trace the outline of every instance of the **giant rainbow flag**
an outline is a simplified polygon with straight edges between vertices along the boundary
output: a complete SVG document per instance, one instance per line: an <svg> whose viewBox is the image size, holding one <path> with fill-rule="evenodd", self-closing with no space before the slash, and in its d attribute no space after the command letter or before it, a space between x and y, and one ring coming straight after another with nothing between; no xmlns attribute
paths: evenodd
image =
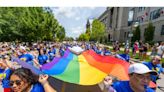
<svg viewBox="0 0 164 92"><path fill-rule="evenodd" d="M53 77L61 80L67 82L82 85L92 85L97 84L103 80L105 76L106 76L109 74L117 77L121 80L127 80L129 79L128 75L128 71L129 63L111 56L103 56L96 54L93 50L89 50L85 51L81 54L77 56L78 55L73 54L70 50L66 50L66 51L63 57L59 58L54 58L54 60L42 66L40 70L39 70L32 66L24 62L22 62L19 60L17 60L22 66L31 69L34 73L38 74L42 74L41 73L47 74Z"/></svg>

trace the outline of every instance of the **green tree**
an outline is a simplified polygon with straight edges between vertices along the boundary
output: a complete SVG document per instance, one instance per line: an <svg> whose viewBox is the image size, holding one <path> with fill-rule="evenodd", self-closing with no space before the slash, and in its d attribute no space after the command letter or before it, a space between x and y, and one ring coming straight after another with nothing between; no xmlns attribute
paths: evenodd
<svg viewBox="0 0 164 92"><path fill-rule="evenodd" d="M140 26L137 26L133 32L132 42L135 42L137 39L139 42L140 38L140 34L141 36L140 30Z"/></svg>
<svg viewBox="0 0 164 92"><path fill-rule="evenodd" d="M60 42L61 41L65 38L65 31L64 27L60 26L60 30L57 31L56 35Z"/></svg>
<svg viewBox="0 0 164 92"><path fill-rule="evenodd" d="M85 33L89 35L91 34L91 32L90 28L87 28Z"/></svg>
<svg viewBox="0 0 164 92"><path fill-rule="evenodd" d="M67 41L73 41L75 39L72 37L65 37L64 40Z"/></svg>
<svg viewBox="0 0 164 92"><path fill-rule="evenodd" d="M80 35L78 40L81 41L89 41L89 35L84 33Z"/></svg>
<svg viewBox="0 0 164 92"><path fill-rule="evenodd" d="M145 30L144 34L145 42L149 42L153 41L155 28L154 27L152 23L149 23L147 28Z"/></svg>
<svg viewBox="0 0 164 92"><path fill-rule="evenodd" d="M86 41L89 41L91 35L91 31L90 28L87 28L85 33L86 35L86 39L87 37Z"/></svg>
<svg viewBox="0 0 164 92"><path fill-rule="evenodd" d="M102 39L103 39L105 32L105 25L97 19L94 19L92 25L91 39L92 40L101 42L99 41Z"/></svg>
<svg viewBox="0 0 164 92"><path fill-rule="evenodd" d="M58 21L56 20L54 14L53 14L51 9L47 7L46 8L38 7L14 7L16 8L8 7L4 7L0 8L0 41L13 41L17 40L22 41L28 41L45 40L53 40L55 34L58 32L63 31L60 33L64 33L61 37L63 40L63 35L65 35L64 29L65 28L61 29L61 28L59 25Z"/></svg>
<svg viewBox="0 0 164 92"><path fill-rule="evenodd" d="M19 35L21 35L18 31L17 33L17 29L19 29L19 23L18 19L19 15L17 15L21 12L17 12L16 16L13 14L17 11L16 10L15 8L8 8L4 7L6 8L1 8L0 11L0 25L1 33L0 40L8 41L14 39Z"/></svg>

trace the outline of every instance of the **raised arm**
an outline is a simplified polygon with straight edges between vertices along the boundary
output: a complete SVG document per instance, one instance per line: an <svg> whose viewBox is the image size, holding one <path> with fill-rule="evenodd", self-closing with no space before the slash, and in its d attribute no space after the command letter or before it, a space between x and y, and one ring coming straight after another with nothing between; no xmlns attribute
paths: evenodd
<svg viewBox="0 0 164 92"><path fill-rule="evenodd" d="M58 92L53 88L52 88L48 81L48 77L50 76L46 75L40 75L39 78L39 82L43 85L45 92Z"/></svg>

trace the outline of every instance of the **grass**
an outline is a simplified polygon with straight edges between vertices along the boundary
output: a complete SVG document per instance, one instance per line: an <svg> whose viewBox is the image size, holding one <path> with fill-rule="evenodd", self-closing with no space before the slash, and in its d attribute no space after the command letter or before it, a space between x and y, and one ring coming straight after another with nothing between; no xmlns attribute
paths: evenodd
<svg viewBox="0 0 164 92"><path fill-rule="evenodd" d="M135 59L139 59L139 52L138 54L137 52L135 57L131 57L134 55L132 55L132 51L129 52L130 57ZM144 61L148 62L151 61L150 55L147 55L146 59ZM120 50L118 53L121 54L125 52ZM163 59L162 57L161 62L164 63L164 58ZM110 51L113 51L113 49L110 49Z"/></svg>

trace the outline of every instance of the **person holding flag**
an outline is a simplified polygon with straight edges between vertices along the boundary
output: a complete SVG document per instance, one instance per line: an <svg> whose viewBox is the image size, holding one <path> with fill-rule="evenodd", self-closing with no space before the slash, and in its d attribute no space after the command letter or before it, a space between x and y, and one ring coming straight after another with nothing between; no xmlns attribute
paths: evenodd
<svg viewBox="0 0 164 92"><path fill-rule="evenodd" d="M161 57L157 55L151 58L153 59L149 62L143 62L143 64L144 64L151 70L155 70L155 71L159 73L157 74L162 74L160 73L164 74L164 70L161 65L160 63L161 59ZM151 75L151 79L153 83L154 82L156 85L156 82L159 78L159 76L153 75ZM155 87L154 89L156 89Z"/></svg>
<svg viewBox="0 0 164 92"><path fill-rule="evenodd" d="M155 92L154 90L149 87L148 86L151 79L150 75L152 74L153 75L158 75L158 73L156 71L152 70L151 70L145 65L141 63L134 63L136 64L131 64L129 68L129 73L128 71L129 77L129 81L119 81L112 84L112 86L116 91L117 92Z"/></svg>
<svg viewBox="0 0 164 92"><path fill-rule="evenodd" d="M122 60L129 62L130 58L129 51L129 49L125 49L123 54L116 54L116 56L114 56Z"/></svg>
<svg viewBox="0 0 164 92"><path fill-rule="evenodd" d="M20 60L28 63L29 64L33 65L33 61L34 57L30 54L26 52L26 48L22 46L20 46L20 55L18 56Z"/></svg>

